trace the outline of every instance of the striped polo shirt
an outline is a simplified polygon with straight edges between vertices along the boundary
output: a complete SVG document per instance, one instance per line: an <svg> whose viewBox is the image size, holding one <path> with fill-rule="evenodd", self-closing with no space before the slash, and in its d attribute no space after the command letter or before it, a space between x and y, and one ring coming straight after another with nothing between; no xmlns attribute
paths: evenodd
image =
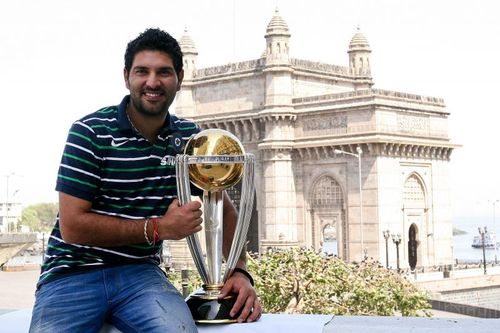
<svg viewBox="0 0 500 333"><path fill-rule="evenodd" d="M174 159L176 155L183 152L184 145L191 136L200 130L194 123L169 115L154 144L148 141L132 127L125 110L131 97L126 96L119 105L103 108L73 123L67 139L58 173L56 190L92 202L91 212L99 214L127 219L143 219L147 217L158 217L164 215L170 203L177 195ZM79 272L101 267L140 262L160 263L161 242L151 246L146 243L115 247L100 247L66 243L62 238L59 227L58 217L50 236L38 286L65 274Z"/></svg>

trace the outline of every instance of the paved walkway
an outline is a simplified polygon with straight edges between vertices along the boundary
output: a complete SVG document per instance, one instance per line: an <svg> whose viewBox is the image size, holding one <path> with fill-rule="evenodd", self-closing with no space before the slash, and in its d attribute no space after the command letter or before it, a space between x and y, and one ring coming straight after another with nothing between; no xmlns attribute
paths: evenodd
<svg viewBox="0 0 500 333"><path fill-rule="evenodd" d="M35 298L34 295L36 288L36 284L39 274L39 270L28 270L26 271L16 271L10 272L0 271L0 310L29 308L33 306Z"/></svg>

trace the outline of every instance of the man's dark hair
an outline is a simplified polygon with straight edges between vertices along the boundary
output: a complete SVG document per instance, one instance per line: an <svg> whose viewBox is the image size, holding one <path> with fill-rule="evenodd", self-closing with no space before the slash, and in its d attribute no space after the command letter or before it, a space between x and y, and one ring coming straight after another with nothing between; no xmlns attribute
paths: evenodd
<svg viewBox="0 0 500 333"><path fill-rule="evenodd" d="M157 28L148 28L136 38L128 43L124 58L125 60L125 68L129 73L136 53L146 50L151 51L159 51L167 53L172 57L174 68L178 76L183 67L183 57L181 49L176 39L166 32Z"/></svg>

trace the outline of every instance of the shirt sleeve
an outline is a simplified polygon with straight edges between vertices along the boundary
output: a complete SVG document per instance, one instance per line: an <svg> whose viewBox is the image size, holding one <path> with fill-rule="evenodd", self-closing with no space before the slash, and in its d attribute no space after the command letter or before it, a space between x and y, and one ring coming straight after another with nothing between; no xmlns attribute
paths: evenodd
<svg viewBox="0 0 500 333"><path fill-rule="evenodd" d="M63 153L57 177L56 190L88 201L93 201L99 188L101 174L100 167L102 159L99 156L100 147L97 141L97 137L93 129L82 121L77 121L72 126L69 132Z"/></svg>

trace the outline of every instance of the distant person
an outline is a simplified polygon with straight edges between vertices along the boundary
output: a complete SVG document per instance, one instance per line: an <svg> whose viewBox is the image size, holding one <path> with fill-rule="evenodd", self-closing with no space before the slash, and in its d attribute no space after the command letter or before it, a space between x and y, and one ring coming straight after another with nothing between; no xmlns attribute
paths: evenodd
<svg viewBox="0 0 500 333"><path fill-rule="evenodd" d="M125 55L124 81L130 93L116 106L105 107L75 122L69 132L58 174L56 188L59 193L59 214L50 237L37 288L30 332L98 332L106 321L124 332L196 332L197 328L182 297L169 281L159 266L162 240L178 240L201 230L202 216L199 201L178 206L175 167L171 161L182 149L188 138L200 130L196 125L169 113L169 108L181 86L184 75L182 53L177 41L167 33L158 29L148 29L128 43ZM261 314L261 306L249 279L244 273L236 272L228 279L222 294L233 292L239 295L230 315L236 315L241 308L240 322L258 320ZM226 194L224 201L224 228L231 229L236 222L237 212ZM243 254L236 266L244 270L246 265Z"/></svg>

